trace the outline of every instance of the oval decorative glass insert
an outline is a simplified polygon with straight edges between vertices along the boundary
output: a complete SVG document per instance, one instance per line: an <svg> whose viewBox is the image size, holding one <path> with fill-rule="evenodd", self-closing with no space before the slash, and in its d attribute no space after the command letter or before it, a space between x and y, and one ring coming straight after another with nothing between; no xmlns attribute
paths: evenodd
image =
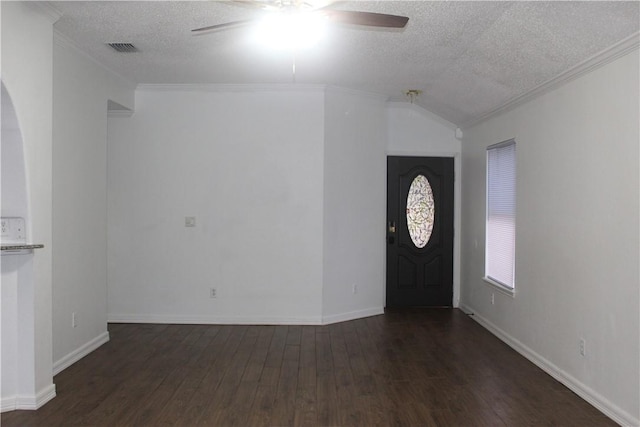
<svg viewBox="0 0 640 427"><path fill-rule="evenodd" d="M413 242L417 248L423 248L428 243L432 233L435 209L432 188L427 178L423 175L418 175L413 181L409 189L406 206L407 225L409 234Z"/></svg>

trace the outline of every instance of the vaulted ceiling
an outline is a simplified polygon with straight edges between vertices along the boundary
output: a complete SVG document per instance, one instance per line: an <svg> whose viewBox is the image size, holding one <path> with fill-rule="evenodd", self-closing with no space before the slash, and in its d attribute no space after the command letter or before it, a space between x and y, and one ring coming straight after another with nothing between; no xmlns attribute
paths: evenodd
<svg viewBox="0 0 640 427"><path fill-rule="evenodd" d="M144 84L325 84L385 94L392 100L405 100L405 90L416 89L423 91L415 103L459 126L472 123L615 45L637 41L640 24L640 2L594 1L487 2L483 1L348 1L333 3L332 8L403 15L410 18L404 30L384 30L344 25L331 26L328 36L316 47L295 52L270 50L250 41L251 25L194 36L190 30L198 27L263 16L265 11L226 1L73 1L49 3L64 15L54 26L58 33L103 65L135 83ZM112 42L132 42L140 51L133 53L118 53L105 44Z"/></svg>

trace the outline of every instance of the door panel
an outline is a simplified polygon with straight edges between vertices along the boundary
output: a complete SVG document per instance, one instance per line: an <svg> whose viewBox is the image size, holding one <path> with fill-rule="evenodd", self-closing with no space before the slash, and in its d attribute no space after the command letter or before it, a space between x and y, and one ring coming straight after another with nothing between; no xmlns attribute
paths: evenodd
<svg viewBox="0 0 640 427"><path fill-rule="evenodd" d="M388 160L387 205L387 307L412 306L451 306L453 293L453 212L454 166L453 158L437 157L403 157L389 156Z"/></svg>
<svg viewBox="0 0 640 427"><path fill-rule="evenodd" d="M437 255L432 259L425 263L424 268L425 273L424 276L424 287L435 287L440 286L439 279L442 274L441 266L443 257L441 255Z"/></svg>
<svg viewBox="0 0 640 427"><path fill-rule="evenodd" d="M401 255L398 258L398 287L401 289L415 289L417 286L417 272L415 263L409 259Z"/></svg>

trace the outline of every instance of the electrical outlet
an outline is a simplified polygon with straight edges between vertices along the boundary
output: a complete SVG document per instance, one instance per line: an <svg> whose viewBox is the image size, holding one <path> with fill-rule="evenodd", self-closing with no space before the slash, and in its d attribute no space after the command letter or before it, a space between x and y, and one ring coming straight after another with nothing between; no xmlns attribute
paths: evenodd
<svg viewBox="0 0 640 427"><path fill-rule="evenodd" d="M217 292L216 288L210 288L210 298L217 298Z"/></svg>
<svg viewBox="0 0 640 427"><path fill-rule="evenodd" d="M495 303L495 295L493 292L491 295L491 305L494 305Z"/></svg>
<svg viewBox="0 0 640 427"><path fill-rule="evenodd" d="M72 315L72 327L75 328L77 327L77 316L76 312L73 312Z"/></svg>
<svg viewBox="0 0 640 427"><path fill-rule="evenodd" d="M583 337L579 342L579 351L581 356L586 356L586 341Z"/></svg>
<svg viewBox="0 0 640 427"><path fill-rule="evenodd" d="M21 243L26 242L25 225L24 218L18 217L4 217L0 219L0 238L3 243Z"/></svg>

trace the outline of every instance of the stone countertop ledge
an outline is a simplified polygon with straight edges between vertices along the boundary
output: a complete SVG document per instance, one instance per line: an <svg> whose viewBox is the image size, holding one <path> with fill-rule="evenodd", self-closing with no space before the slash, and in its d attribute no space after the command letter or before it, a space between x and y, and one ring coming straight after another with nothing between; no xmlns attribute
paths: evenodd
<svg viewBox="0 0 640 427"><path fill-rule="evenodd" d="M0 245L0 250L3 251L11 251L28 250L44 248L44 244L4 244Z"/></svg>

